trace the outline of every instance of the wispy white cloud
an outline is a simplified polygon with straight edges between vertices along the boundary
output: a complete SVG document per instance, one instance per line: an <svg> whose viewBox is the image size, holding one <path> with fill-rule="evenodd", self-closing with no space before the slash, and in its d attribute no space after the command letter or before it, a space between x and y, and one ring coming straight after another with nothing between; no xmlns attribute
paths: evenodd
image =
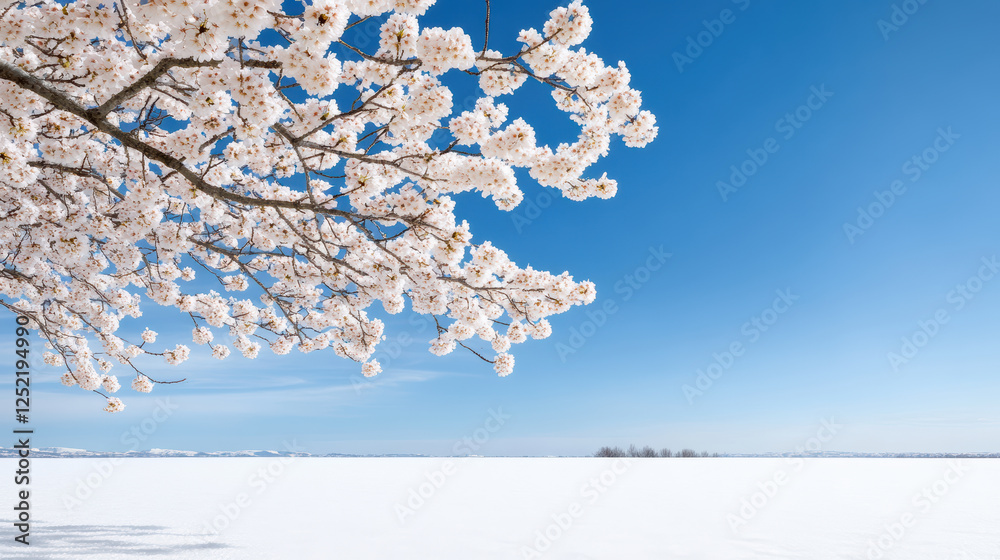
<svg viewBox="0 0 1000 560"><path fill-rule="evenodd" d="M185 383L165 389L159 386L149 395L135 393L125 388L119 395L127 404L126 415L139 417L152 411L156 404L156 399L169 397L183 416L244 416L331 416L346 413L348 408L368 405L381 396L390 396L407 385L428 381L448 375L447 372L424 370L395 370L369 379L358 375L349 382L325 383L321 381L287 378L285 383L274 383L269 386L258 383L246 385L241 372L231 372L232 377L227 384L224 378L218 378L219 384L210 390ZM77 388L53 388L37 391L35 401L40 405L37 412L47 420L56 421L74 418L100 407L99 398L84 394Z"/></svg>

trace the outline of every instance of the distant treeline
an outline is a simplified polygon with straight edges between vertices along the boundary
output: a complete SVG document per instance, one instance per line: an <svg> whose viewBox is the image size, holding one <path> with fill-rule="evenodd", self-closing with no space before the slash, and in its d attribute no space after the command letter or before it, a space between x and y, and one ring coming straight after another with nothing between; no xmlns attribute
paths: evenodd
<svg viewBox="0 0 1000 560"><path fill-rule="evenodd" d="M667 448L660 449L659 451L651 447L647 446L640 448L634 445L630 445L627 449L605 446L600 448L594 455L596 457L645 457L649 458L658 457L719 457L718 453L710 454L705 451L699 453L691 449L684 449L674 452Z"/></svg>

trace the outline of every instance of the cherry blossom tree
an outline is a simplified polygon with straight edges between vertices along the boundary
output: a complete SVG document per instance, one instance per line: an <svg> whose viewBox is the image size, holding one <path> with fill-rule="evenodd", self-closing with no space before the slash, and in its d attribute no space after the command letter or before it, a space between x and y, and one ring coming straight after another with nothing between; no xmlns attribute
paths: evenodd
<svg viewBox="0 0 1000 560"><path fill-rule="evenodd" d="M117 332L124 318L139 318L146 301L175 308L192 319L192 341L224 360L233 349L253 359L265 344L276 354L325 350L360 363L366 377L382 370L372 356L385 328L378 315L410 310L433 317L437 330L429 351L441 356L463 346L491 364L501 377L512 372L511 345L551 335L548 317L595 299L593 283L517 265L491 241L474 242L469 223L456 219L456 194L473 190L508 212L524 199L514 171L524 169L538 188L555 188L571 200L614 197L617 182L588 172L618 135L628 147L646 146L657 134L654 115L643 109L624 62L611 66L580 46L592 29L592 17L579 0L553 10L541 30L521 30L519 52L503 53L489 48L490 4L487 0L483 45L477 49L466 31L419 25L434 0L315 0L288 14L277 0L69 0L16 1L0 8L0 305L28 319L46 342L45 362L66 368L62 383L102 394L109 412L123 410L114 364L128 367L133 390L149 392L156 382L140 370L139 356L152 355L176 365L190 357L186 339L157 346L157 334L148 328L133 340ZM499 101L531 82L542 85L580 133L554 148L537 143L535 129ZM464 80L478 92L474 106L456 108L451 89ZM367 50L352 40L363 23L380 31Z"/></svg>

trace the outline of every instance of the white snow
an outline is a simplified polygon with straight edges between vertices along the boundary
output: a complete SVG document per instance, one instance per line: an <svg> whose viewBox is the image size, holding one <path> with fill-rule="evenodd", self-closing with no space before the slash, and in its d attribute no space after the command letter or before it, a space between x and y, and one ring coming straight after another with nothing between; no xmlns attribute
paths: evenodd
<svg viewBox="0 0 1000 560"><path fill-rule="evenodd" d="M30 548L13 542L14 459L0 459L0 559L94 559L151 558L218 559L573 559L810 559L997 560L1000 556L1000 459L804 459L633 459L629 466L611 459L527 458L278 458L38 459L32 460ZM729 524L736 519L747 522L734 531ZM423 503L406 501L423 491ZM214 520L220 529L216 535L210 528Z"/></svg>

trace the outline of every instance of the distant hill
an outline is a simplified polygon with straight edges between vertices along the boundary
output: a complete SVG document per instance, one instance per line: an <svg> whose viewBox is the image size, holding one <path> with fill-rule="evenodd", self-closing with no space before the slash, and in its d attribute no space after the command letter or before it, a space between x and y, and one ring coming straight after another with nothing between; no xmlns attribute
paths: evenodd
<svg viewBox="0 0 1000 560"><path fill-rule="evenodd" d="M109 452L60 447L31 448L31 458L168 458L172 457L191 458L257 457L261 458L274 457L437 457L433 455L409 454L372 454L368 455L335 453L323 454L313 454L305 452L262 450L222 451L207 452L161 449L152 449L144 451ZM1000 458L1000 452L942 453L866 453L827 451L811 453L719 454L718 458L773 458L792 457L815 458ZM18 457L18 449L0 447L0 458L11 458ZM590 457L588 456L569 456L573 457Z"/></svg>
<svg viewBox="0 0 1000 560"><path fill-rule="evenodd" d="M357 455L333 453L325 455L317 455L304 452L261 450L222 451L207 452L161 449L152 449L144 451L109 452L60 447L45 447L41 448L31 448L31 458L108 458L112 457L133 458L162 458L175 457L198 458L241 457L259 457L263 458L272 457L421 457L422 455L391 454L383 455ZM0 458L7 458L18 457L18 450L0 447Z"/></svg>

